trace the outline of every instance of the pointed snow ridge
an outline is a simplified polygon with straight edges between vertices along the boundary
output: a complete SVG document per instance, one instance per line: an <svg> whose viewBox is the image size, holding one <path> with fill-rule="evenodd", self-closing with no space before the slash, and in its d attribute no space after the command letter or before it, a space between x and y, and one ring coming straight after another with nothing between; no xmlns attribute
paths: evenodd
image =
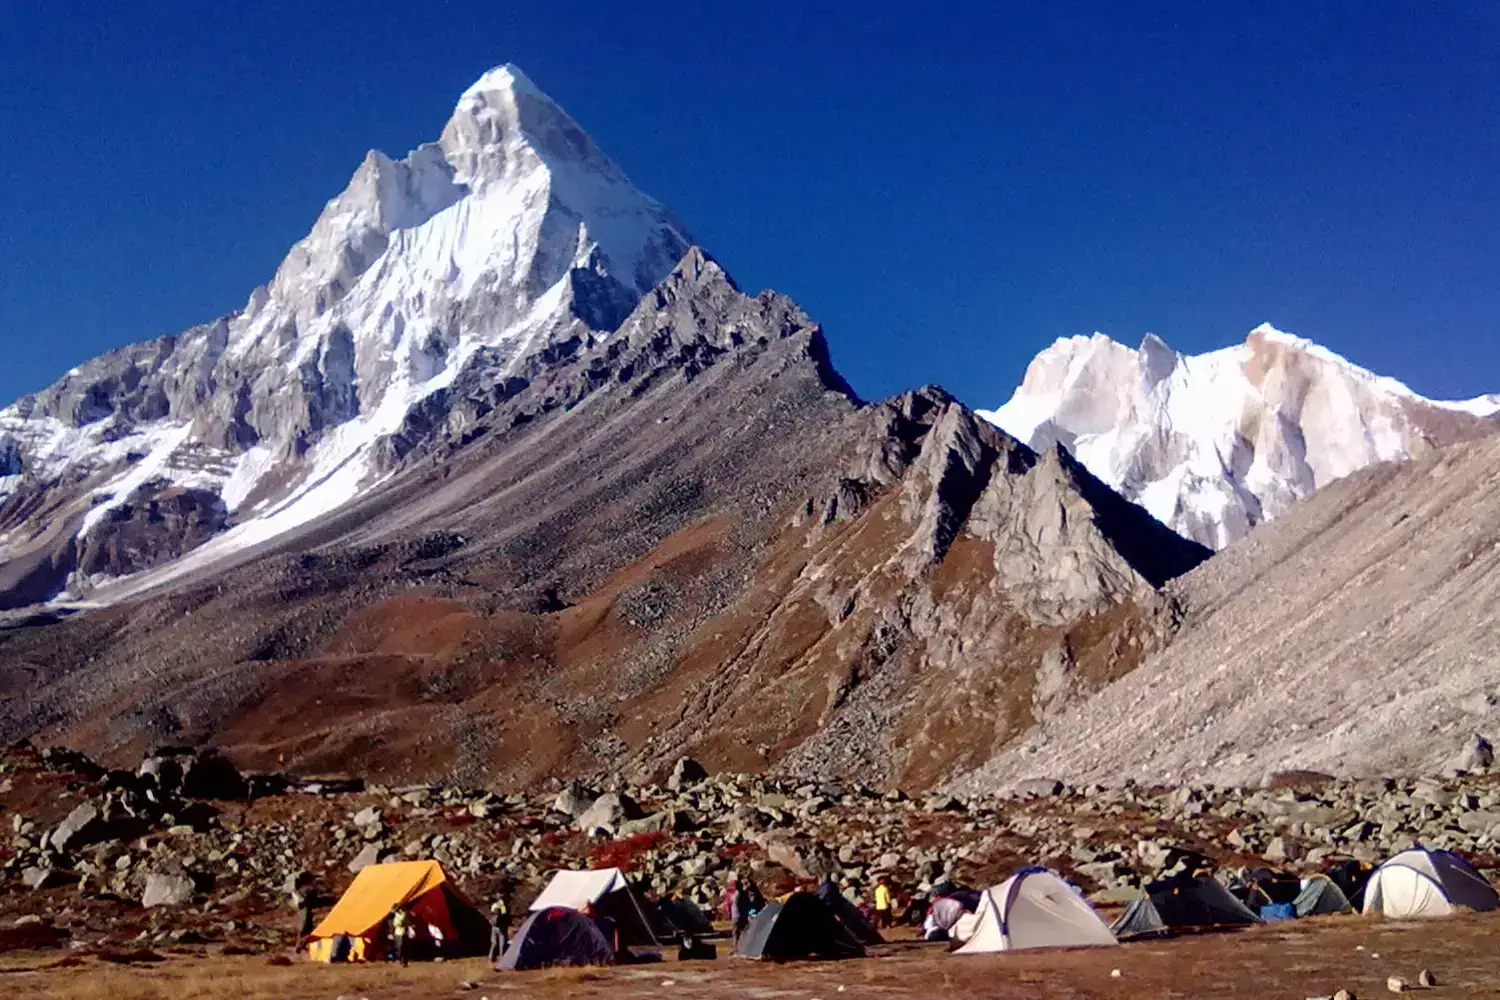
<svg viewBox="0 0 1500 1000"><path fill-rule="evenodd" d="M460 101L479 93L498 91L513 93L525 93L538 99L553 103L530 79L520 68L510 62L490 69L483 74L462 93Z"/></svg>

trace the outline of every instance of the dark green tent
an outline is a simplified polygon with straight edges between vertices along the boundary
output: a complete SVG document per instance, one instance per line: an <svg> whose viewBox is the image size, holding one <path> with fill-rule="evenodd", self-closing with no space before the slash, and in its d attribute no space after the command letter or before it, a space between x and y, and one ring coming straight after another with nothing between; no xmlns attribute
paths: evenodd
<svg viewBox="0 0 1500 1000"><path fill-rule="evenodd" d="M1352 913L1353 909L1343 891L1327 876L1319 874L1309 878L1306 885L1297 897L1294 904L1297 917Z"/></svg>
<svg viewBox="0 0 1500 1000"><path fill-rule="evenodd" d="M798 892L781 902L771 902L756 915L739 941L735 953L739 956L772 961L809 958L836 959L863 957L865 953L863 946L828 907L813 894Z"/></svg>
<svg viewBox="0 0 1500 1000"><path fill-rule="evenodd" d="M1120 939L1179 931L1241 926L1259 923L1261 919L1237 899L1218 881L1207 875L1194 878L1177 877L1152 884L1143 895L1132 902L1111 929Z"/></svg>

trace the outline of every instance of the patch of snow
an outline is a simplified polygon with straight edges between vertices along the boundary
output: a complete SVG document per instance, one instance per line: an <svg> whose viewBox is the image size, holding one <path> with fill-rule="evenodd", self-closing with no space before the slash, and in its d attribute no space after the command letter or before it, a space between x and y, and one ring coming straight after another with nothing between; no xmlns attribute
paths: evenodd
<svg viewBox="0 0 1500 1000"><path fill-rule="evenodd" d="M150 436L150 451L144 458L137 462L122 476L102 488L112 495L103 502L94 505L85 516L79 531L79 537L86 535L111 511L124 505L134 491L157 476L166 466L173 453L187 438L191 431L190 423L174 426L157 426Z"/></svg>

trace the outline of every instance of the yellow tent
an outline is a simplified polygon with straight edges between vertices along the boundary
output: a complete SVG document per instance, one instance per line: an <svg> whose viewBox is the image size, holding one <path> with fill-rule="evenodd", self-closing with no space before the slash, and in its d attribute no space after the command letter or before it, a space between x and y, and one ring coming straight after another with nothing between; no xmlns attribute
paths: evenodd
<svg viewBox="0 0 1500 1000"><path fill-rule="evenodd" d="M488 925L483 916L456 890L437 861L420 861L370 865L361 870L339 901L308 937L308 953L315 961L333 961L335 939L345 935L351 940L346 960L355 962L384 959L389 951L386 917L397 907L411 912L413 933L410 949L412 958L482 954L488 942Z"/></svg>

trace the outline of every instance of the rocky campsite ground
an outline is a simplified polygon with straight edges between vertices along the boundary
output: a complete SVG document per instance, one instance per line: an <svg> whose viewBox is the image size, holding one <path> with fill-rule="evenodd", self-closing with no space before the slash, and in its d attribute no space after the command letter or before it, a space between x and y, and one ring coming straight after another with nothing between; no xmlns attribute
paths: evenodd
<svg viewBox="0 0 1500 1000"><path fill-rule="evenodd" d="M1076 881L1102 909L1116 907L1159 870L1174 845L1201 850L1227 867L1270 864L1299 872L1336 853L1376 861L1416 842L1459 850L1490 875L1500 866L1500 778L1478 770L1442 779L1340 781L1313 774L1285 774L1265 788L1076 788L1041 780L1005 797L911 797L849 785L800 784L771 777L708 774L685 760L666 785L589 789L575 783L529 794L438 786L381 787L353 778L244 774L209 752L157 752L133 771L107 770L76 752L20 745L0 754L0 800L7 839L0 849L0 947L6 980L49 995L112 995L217 996L215 983L166 988L175 978L233 966L235 976L273 977L260 995L337 995L342 991L326 969L304 973L267 967L292 953L294 926L289 887L312 878L330 896L342 891L360 865L404 857L435 857L475 902L503 893L524 908L553 868L616 865L628 869L646 894L677 893L711 907L731 869L751 874L771 893L833 873L857 895L880 868L914 891L947 873L967 884L990 885L1025 864L1048 864ZM712 995L721 988L761 990L812 976L818 990L846 984L872 995L917 995L911 976L964 984L974 968L1004 969L1022 993L1063 969L1073 995L1146 996L1095 982L1099 969L1137 962L1160 987L1188 990L1213 963L1269 961L1281 949L1308 953L1288 968L1334 977L1297 995L1336 990L1357 946L1420 954L1437 943L1453 977L1463 941L1485 940L1495 922L1478 917L1441 926L1466 929L1459 935L1350 918L1235 936L1249 951L1208 939L1132 946L1115 959L1076 955L956 964L913 943L876 952L877 962L772 973L716 965L681 978L681 995ZM353 981L411 996L447 994L467 973L474 982L494 976L462 963L444 972L348 971ZM564 986L657 988L656 972L622 969L587 978L517 977L522 988L553 996ZM1495 982L1500 960L1462 973ZM127 986L162 983L159 995Z"/></svg>

